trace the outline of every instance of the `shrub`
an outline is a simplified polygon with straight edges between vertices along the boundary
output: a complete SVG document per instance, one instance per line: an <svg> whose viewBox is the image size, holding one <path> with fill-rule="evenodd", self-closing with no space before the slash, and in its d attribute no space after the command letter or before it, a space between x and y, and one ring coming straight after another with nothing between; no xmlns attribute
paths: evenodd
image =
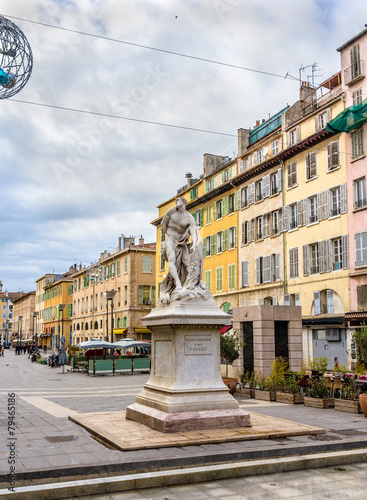
<svg viewBox="0 0 367 500"><path fill-rule="evenodd" d="M328 397L328 389L323 378L320 379L316 379L310 378L308 383L308 387L306 387L306 394L308 397L321 398L323 399Z"/></svg>
<svg viewBox="0 0 367 500"><path fill-rule="evenodd" d="M240 342L237 337L235 332L231 333L227 333L220 336L220 352L221 358L225 359L226 363L226 377L228 377L228 365L233 363L237 359L239 358L240 354Z"/></svg>
<svg viewBox="0 0 367 500"><path fill-rule="evenodd" d="M312 370L317 370L322 374L326 372L329 363L329 359L325 356L318 358L314 358L309 364L309 369Z"/></svg>
<svg viewBox="0 0 367 500"><path fill-rule="evenodd" d="M360 328L356 329L354 333L352 333L352 339L355 343L357 356L357 361L361 363L367 363L367 327L365 323L362 323L362 325Z"/></svg>

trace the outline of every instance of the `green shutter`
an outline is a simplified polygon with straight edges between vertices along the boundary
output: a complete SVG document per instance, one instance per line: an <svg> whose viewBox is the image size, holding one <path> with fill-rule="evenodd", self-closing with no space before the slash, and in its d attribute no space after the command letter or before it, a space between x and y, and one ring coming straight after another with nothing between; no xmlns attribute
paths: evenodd
<svg viewBox="0 0 367 500"><path fill-rule="evenodd" d="M152 305L155 305L156 299L156 288L157 287L153 286L151 288L151 301Z"/></svg>
<svg viewBox="0 0 367 500"><path fill-rule="evenodd" d="M216 202L214 202L213 207L213 220L216 220L217 218L217 207Z"/></svg>
<svg viewBox="0 0 367 500"><path fill-rule="evenodd" d="M223 247L224 250L228 250L229 248L229 231L227 228L225 231L225 239Z"/></svg>
<svg viewBox="0 0 367 500"><path fill-rule="evenodd" d="M237 226L234 226L234 246L237 247Z"/></svg>
<svg viewBox="0 0 367 500"><path fill-rule="evenodd" d="M138 304L141 305L143 304L143 286L141 285L139 285L138 294Z"/></svg>
<svg viewBox="0 0 367 500"><path fill-rule="evenodd" d="M200 227L204 226L203 225L203 210L205 209L201 208L200 211L200 217L199 215L200 219Z"/></svg>
<svg viewBox="0 0 367 500"><path fill-rule="evenodd" d="M72 304L70 303L71 304L67 304L67 317L71 317L72 313L71 315L71 310Z"/></svg>
<svg viewBox="0 0 367 500"><path fill-rule="evenodd" d="M235 212L237 210L238 200L238 193L236 193L238 192L234 193L234 208Z"/></svg>
<svg viewBox="0 0 367 500"><path fill-rule="evenodd" d="M203 241L203 257L207 256L206 255L206 239L208 238L204 238Z"/></svg>
<svg viewBox="0 0 367 500"><path fill-rule="evenodd" d="M229 179L233 178L232 177L232 167L230 167L228 171L229 173Z"/></svg>

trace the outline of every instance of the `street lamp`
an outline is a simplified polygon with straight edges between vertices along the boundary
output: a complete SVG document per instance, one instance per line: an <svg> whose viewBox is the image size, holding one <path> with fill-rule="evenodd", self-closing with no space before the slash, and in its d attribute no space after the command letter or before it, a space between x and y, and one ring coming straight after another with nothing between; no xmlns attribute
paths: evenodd
<svg viewBox="0 0 367 500"><path fill-rule="evenodd" d="M58 305L59 315L59 322L58 329L57 346L58 350L60 346L60 310L61 312L61 336L63 336L63 310L65 309L66 305L67 304L60 304Z"/></svg>
<svg viewBox="0 0 367 500"><path fill-rule="evenodd" d="M19 344L21 344L22 334L22 322L23 316L18 316L18 334Z"/></svg>
<svg viewBox="0 0 367 500"><path fill-rule="evenodd" d="M114 340L113 335L113 324L114 326L113 319L113 307L114 305L113 300L117 292L118 291L112 290L107 292L106 291L107 303L107 342L108 340L108 302L110 299L111 303L111 342L112 344Z"/></svg>
<svg viewBox="0 0 367 500"><path fill-rule="evenodd" d="M39 351L38 350L37 330L37 322L38 312L34 312L32 313L33 319L33 328L34 336L35 352Z"/></svg>

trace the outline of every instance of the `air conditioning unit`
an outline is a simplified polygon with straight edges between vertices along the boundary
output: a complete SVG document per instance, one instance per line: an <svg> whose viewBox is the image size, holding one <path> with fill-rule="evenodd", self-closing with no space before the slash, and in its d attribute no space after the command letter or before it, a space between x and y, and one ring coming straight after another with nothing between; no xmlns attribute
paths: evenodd
<svg viewBox="0 0 367 500"><path fill-rule="evenodd" d="M151 301L149 300L143 300L143 305L151 305Z"/></svg>
<svg viewBox="0 0 367 500"><path fill-rule="evenodd" d="M96 306L94 308L97 312L97 306Z"/></svg>

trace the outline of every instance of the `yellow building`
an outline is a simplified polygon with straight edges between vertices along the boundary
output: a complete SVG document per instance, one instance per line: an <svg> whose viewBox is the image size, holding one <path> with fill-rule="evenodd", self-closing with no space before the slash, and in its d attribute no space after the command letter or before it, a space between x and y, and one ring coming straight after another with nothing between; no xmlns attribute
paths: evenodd
<svg viewBox="0 0 367 500"><path fill-rule="evenodd" d="M71 277L65 276L50 283L44 287L43 331L42 343L41 345L54 348L60 348L60 339L63 334L66 340L65 347L71 344L71 327L72 305L73 281Z"/></svg>
<svg viewBox="0 0 367 500"><path fill-rule="evenodd" d="M99 260L90 266L86 267L80 266L73 276L73 306L72 323L73 341L74 345L92 338L98 338L111 341L111 323L113 314L113 340L117 341L126 338L135 338L141 340L149 340L151 332L141 324L140 318L149 313L156 303L155 280L156 247L155 243L144 243L143 237L136 245L134 238L122 235L119 239L119 245L114 251L101 253Z"/></svg>
<svg viewBox="0 0 367 500"><path fill-rule="evenodd" d="M13 329L12 327L13 335L12 340L20 342L28 341L29 342L35 341L35 326L33 314L35 310L35 297L36 293L35 291L31 291L13 299L12 303L13 307L12 313L13 317Z"/></svg>

